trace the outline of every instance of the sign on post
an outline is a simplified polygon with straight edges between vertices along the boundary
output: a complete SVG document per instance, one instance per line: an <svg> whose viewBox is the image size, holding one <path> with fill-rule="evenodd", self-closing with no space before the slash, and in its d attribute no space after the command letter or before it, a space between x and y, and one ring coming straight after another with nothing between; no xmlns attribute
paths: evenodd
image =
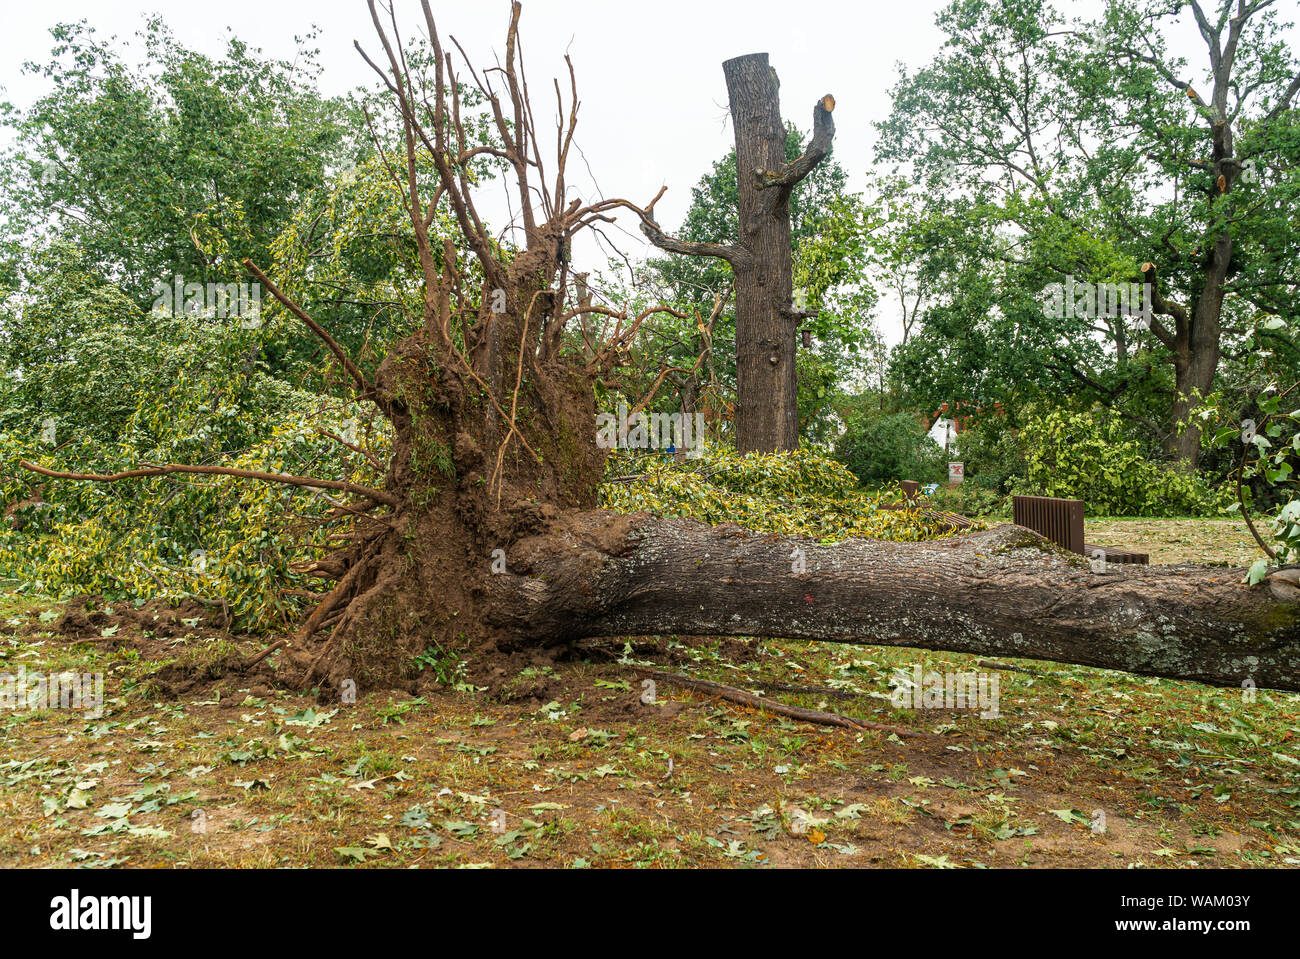
<svg viewBox="0 0 1300 959"><path fill-rule="evenodd" d="M962 483L964 479L964 462L950 462L948 465L948 481L949 485L957 485Z"/></svg>

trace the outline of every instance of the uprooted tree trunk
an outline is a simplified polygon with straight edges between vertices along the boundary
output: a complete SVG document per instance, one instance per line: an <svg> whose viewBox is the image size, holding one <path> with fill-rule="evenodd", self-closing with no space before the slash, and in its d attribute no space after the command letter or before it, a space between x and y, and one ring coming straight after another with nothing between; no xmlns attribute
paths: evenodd
<svg viewBox="0 0 1300 959"><path fill-rule="evenodd" d="M571 515L555 529L516 544L508 574L492 577L493 622L524 643L550 642L585 637L678 633L730 636L774 636L1051 660L1221 685L1300 689L1300 575L1286 569L1255 589L1242 586L1242 570L1188 566L1113 566L1103 574L1030 530L1008 524L984 531L918 543L853 540L833 545L752 532L733 526L708 527L693 521L587 513ZM790 559L795 546L803 552L799 573Z"/></svg>
<svg viewBox="0 0 1300 959"><path fill-rule="evenodd" d="M627 208L653 233L652 209L623 200L568 201L564 173L577 116L576 84L569 66L570 104L554 151L540 149L518 54L519 3L514 3L501 67L472 77L490 110L497 142L475 142L461 113L460 87L426 1L423 6L435 73L425 84L408 76L395 21L383 23L373 0L369 4L387 67L367 59L388 85L403 118L404 169L391 169L406 199L427 291L419 330L392 347L372 382L328 335L251 263L250 271L324 342L357 390L392 422L392 452L382 489L295 476L170 463L103 477L28 465L54 478L109 481L173 472L226 474L329 491L351 530L341 550L306 569L334 585L288 643L302 683L337 692L347 680L372 690L412 676L414 657L431 645L496 652L526 646L561 644L585 636L696 634L791 637L1052 659L1219 684L1300 689L1300 592L1294 570L1280 570L1259 586L1245 587L1239 569L1129 567L1099 576L1018 527L910 545L857 540L833 546L677 521L594 511L606 453L596 445L594 385L614 367L643 322L665 306L634 315L573 296L566 252L573 235ZM522 241L509 257L474 206L472 164L485 155L504 160L515 183ZM482 286L471 289L452 242L430 234L439 206L449 210L478 264ZM416 176L426 158L438 169L433 186ZM794 573L791 552L803 548L806 572ZM569 330L579 317L588 321L586 338Z"/></svg>

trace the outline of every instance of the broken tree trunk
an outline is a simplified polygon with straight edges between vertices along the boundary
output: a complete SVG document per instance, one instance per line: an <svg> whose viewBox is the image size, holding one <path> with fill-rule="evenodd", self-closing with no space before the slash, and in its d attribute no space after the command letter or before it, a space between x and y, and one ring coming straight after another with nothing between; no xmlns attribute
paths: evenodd
<svg viewBox="0 0 1300 959"><path fill-rule="evenodd" d="M682 241L665 235L652 218L652 205L642 212L642 230L658 248L676 254L718 257L729 261L735 276L737 393L735 434L737 448L740 453L791 450L798 447L796 345L798 326L808 313L793 306L790 193L829 154L834 134L834 98L826 94L814 106L813 133L804 154L792 161L785 161L786 129L780 114L779 82L765 52L735 58L723 63L735 136L738 189L738 238L734 245Z"/></svg>
<svg viewBox="0 0 1300 959"><path fill-rule="evenodd" d="M1282 570L1255 587L1243 585L1245 570L1196 566L1126 567L1101 573L1032 532L1009 524L985 531L920 543L851 540L834 546L749 532L734 526L710 527L688 520L586 513L567 516L562 529L515 544L506 573L490 577L492 620L521 641L551 643L592 636L664 635L773 636L1049 660L1225 686L1300 690L1300 598L1294 570ZM793 573L792 550L804 551L806 573Z"/></svg>
<svg viewBox="0 0 1300 959"><path fill-rule="evenodd" d="M737 401L735 427L738 452L789 450L798 447L796 355L797 330L802 317L792 303L792 256L789 202L792 189L828 154L834 129L831 113L835 101L828 94L815 106L813 137L804 155L789 164L785 163L786 130L779 111L779 81L765 53L734 58L723 64L735 134L738 189L739 247L744 253L732 260L736 294Z"/></svg>

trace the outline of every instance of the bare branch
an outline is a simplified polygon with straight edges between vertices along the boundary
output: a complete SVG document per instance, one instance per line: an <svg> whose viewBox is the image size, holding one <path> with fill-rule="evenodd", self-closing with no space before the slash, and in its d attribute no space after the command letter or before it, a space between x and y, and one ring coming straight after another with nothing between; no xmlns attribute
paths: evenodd
<svg viewBox="0 0 1300 959"><path fill-rule="evenodd" d="M374 401L390 418L394 411L394 404L380 395L379 391L369 381L337 342L304 311L285 294L249 259L244 259L243 264L282 305L302 321L327 347L356 384L361 398Z"/></svg>
<svg viewBox="0 0 1300 959"><path fill-rule="evenodd" d="M51 478L78 481L115 482L127 479L183 473L205 475L223 475L269 482L275 482L297 487L343 491L394 507L400 506L401 500L393 494L346 481L325 480L292 475L214 466L199 466L180 464L169 464L155 467L150 466L109 474L99 474L55 471L21 459L18 464L31 471Z"/></svg>
<svg viewBox="0 0 1300 959"><path fill-rule="evenodd" d="M778 171L755 171L760 190L775 186L792 188L809 175L830 151L835 130L832 114L835 104L834 96L827 94L815 103L814 111L813 137L804 153Z"/></svg>

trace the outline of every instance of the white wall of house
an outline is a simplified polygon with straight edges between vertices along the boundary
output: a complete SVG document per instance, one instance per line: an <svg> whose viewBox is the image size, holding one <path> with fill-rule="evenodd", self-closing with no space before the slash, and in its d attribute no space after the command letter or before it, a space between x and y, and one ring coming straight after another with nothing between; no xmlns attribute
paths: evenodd
<svg viewBox="0 0 1300 959"><path fill-rule="evenodd" d="M956 426L952 418L942 417L937 419L928 432L928 436L941 448L952 451L955 447L957 435Z"/></svg>

